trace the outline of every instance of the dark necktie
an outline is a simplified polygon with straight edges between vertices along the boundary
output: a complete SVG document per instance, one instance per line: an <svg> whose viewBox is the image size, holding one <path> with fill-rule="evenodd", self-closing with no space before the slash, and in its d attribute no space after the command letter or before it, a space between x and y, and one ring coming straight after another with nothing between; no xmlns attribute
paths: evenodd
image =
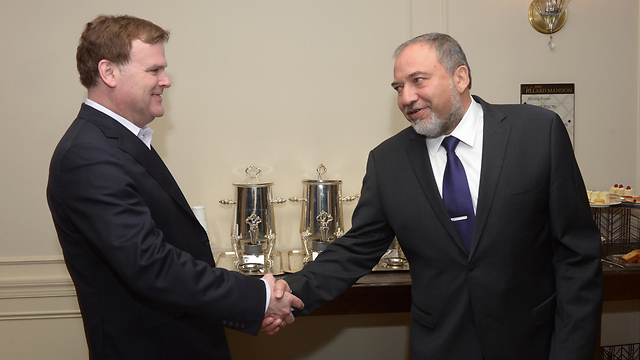
<svg viewBox="0 0 640 360"><path fill-rule="evenodd" d="M442 145L447 152L447 163L445 169L443 181L443 201L455 228L462 240L467 250L470 250L475 217L472 200L466 175L464 168L459 158L454 152L460 140L452 136L448 136L443 140Z"/></svg>

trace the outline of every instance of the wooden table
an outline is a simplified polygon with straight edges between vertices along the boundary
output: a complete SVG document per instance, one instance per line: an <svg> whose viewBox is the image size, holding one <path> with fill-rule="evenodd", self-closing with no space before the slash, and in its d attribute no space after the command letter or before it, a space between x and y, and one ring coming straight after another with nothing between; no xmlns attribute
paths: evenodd
<svg viewBox="0 0 640 360"><path fill-rule="evenodd" d="M357 283L336 299L323 307L309 314L313 316L318 315L372 314L379 313L389 313L410 312L411 306L411 280L408 271L400 272L373 272L360 279Z"/></svg>
<svg viewBox="0 0 640 360"><path fill-rule="evenodd" d="M603 289L603 301L635 300L640 299L640 268L632 268L622 269L606 265L603 265L604 280Z"/></svg>
<svg viewBox="0 0 640 360"><path fill-rule="evenodd" d="M372 273L362 278L370 281L363 283L357 283L335 300L310 315L331 315L354 314L409 312L411 307L411 281L408 273L404 273L405 277L400 281L391 281L383 274ZM611 301L635 300L640 299L640 269L618 269L604 265L603 270L604 277L603 292L603 301Z"/></svg>

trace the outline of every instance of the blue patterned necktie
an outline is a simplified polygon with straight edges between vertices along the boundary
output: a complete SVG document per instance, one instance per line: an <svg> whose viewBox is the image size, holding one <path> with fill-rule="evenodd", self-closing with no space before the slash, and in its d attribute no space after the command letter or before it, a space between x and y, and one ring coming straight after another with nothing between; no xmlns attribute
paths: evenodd
<svg viewBox="0 0 640 360"><path fill-rule="evenodd" d="M452 136L448 136L443 140L442 145L447 152L447 163L445 169L443 181L443 201L455 228L462 240L467 250L470 250L475 217L472 200L466 175L464 168L459 158L454 152L460 140Z"/></svg>

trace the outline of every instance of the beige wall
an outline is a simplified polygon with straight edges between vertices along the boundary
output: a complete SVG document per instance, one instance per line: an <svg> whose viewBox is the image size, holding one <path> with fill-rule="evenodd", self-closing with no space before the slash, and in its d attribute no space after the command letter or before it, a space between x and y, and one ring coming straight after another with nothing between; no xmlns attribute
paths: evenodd
<svg viewBox="0 0 640 360"><path fill-rule="evenodd" d="M397 109L391 86L394 47L411 36L428 31L446 31L458 39L468 55L474 80L473 93L495 103L519 103L519 83L571 82L576 84L575 150L588 188L603 189L620 182L639 188L638 169L638 0L576 0L570 4L568 24L555 36L556 50L547 49L548 37L535 32L527 22L528 0L327 0L312 2L288 0L254 1L112 1L108 3L67 0L55 1L31 1L4 3L0 15L0 66L5 84L0 90L3 138L0 144L0 335L0 359L42 359L44 354L61 354L51 358L86 359L77 307L45 201L47 167L53 149L86 96L75 71L75 48L84 24L100 13L126 13L146 18L173 31L167 50L172 87L165 92L166 115L152 123L155 144L192 205L205 205L214 251L230 249L231 208L220 205L218 200L235 196L232 183L245 181L244 169L253 163L263 169L262 180L274 182L273 193L277 197L301 196L301 179L315 177L315 169L321 162L329 168L325 178L342 179L344 195L358 194L368 150L407 125ZM375 355L377 344L398 343L399 358L407 357L406 317L383 315L366 320L356 317L337 325L323 318L300 320L301 334L313 334L315 328L326 334L324 343L300 358L328 358L328 351L342 352L347 344L363 340ZM298 204L289 203L275 206L279 248L300 248ZM638 303L610 304L607 312L630 320L622 333L613 327L603 334L603 342L639 341ZM236 352L238 343L264 344L264 337L248 338L233 334L230 340ZM345 204L345 220L348 228L353 205Z"/></svg>

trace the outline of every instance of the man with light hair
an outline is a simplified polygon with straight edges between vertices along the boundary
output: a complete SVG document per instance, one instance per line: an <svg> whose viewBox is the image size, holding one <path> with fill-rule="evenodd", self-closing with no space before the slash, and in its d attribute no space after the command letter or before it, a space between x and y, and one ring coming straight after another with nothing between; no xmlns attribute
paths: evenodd
<svg viewBox="0 0 640 360"><path fill-rule="evenodd" d="M293 322L291 307L303 308L302 302L292 294L279 299L273 298L274 278L269 274L261 280L215 267L207 234L194 214L173 177L151 144L152 130L146 125L164 114L162 95L171 83L165 71L167 64L164 48L170 33L149 21L129 16L100 16L86 25L77 50L77 64L81 82L89 91L77 117L59 142L51 160L47 197L67 267L75 285L91 360L128 359L230 359L224 327L256 335L265 314L274 319L274 325Z"/></svg>

